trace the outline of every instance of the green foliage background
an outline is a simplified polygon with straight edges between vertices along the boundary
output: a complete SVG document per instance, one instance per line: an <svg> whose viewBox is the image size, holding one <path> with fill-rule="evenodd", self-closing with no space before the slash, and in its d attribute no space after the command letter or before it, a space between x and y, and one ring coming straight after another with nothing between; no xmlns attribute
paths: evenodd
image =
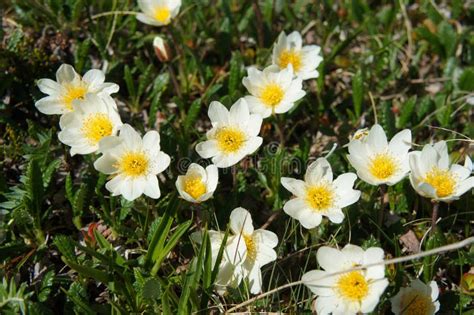
<svg viewBox="0 0 474 315"><path fill-rule="evenodd" d="M412 129L415 144L422 145L436 140L448 139L453 161L461 161L472 149L472 106L465 102L474 94L474 5L469 1L383 1L184 0L180 13L170 26L160 28L143 25L125 11L138 11L135 1L113 0L17 0L2 2L2 27L0 31L0 129L2 150L0 154L0 276L0 312L10 314L25 312L33 314L72 313L163 313L220 312L249 298L250 294L245 284L221 298L211 290L217 271L211 263L209 241L197 248L188 237L201 226L225 230L230 211L239 205L251 210L256 227L265 224L279 236L278 261L263 268L264 292L300 278L305 271L316 268L315 252L319 246L352 243L363 247L382 246L388 257L405 255L399 237L411 230L422 240L423 251L473 236L473 200L471 191L452 204L442 204L437 232L429 234L431 203L417 196L406 179L388 190L390 214L384 227L377 224L380 199L377 189L358 181L356 186L364 192L361 201L345 209L347 218L340 226L327 222L308 232L282 212L282 203L291 196L280 185L280 176L301 177L308 162L326 154L335 143L339 145L329 159L336 175L350 170L344 146L354 130L380 122L390 137L403 127ZM115 95L123 121L142 131L159 129L163 150L174 159L161 181L162 198L156 201L144 197L133 203L109 195L104 186L106 179L91 166L96 156L72 157L57 138L58 117L41 115L33 105L42 96L35 84L36 79L52 77L61 63L71 63L80 74L91 68L106 68L107 81L120 84L120 92ZM281 31L303 31L306 44L320 44L324 58L319 79L305 82L307 96L288 113L265 120L262 130L264 145L254 156L231 169L220 172L220 183L213 199L198 208L178 199L173 182L191 161L200 160L193 148L209 127L206 107L215 99L228 106L247 93L241 83L247 65L267 66L273 43ZM441 312L472 313L472 292L461 286L462 277L474 263L474 247L387 267L390 284L375 313L390 313L389 300L408 279L421 275L424 281L436 280L441 290ZM304 286L296 286L251 304L250 309L290 312L311 311L311 294ZM169 68L157 60L151 43L155 35L165 36L174 54L169 66L178 78L173 82ZM195 216L201 212L200 224Z"/></svg>

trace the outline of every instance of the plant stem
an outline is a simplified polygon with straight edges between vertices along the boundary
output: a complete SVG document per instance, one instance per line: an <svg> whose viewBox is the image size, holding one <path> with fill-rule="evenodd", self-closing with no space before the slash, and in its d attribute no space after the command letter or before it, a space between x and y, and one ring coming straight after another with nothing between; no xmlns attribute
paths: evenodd
<svg viewBox="0 0 474 315"><path fill-rule="evenodd" d="M433 201L433 205L431 223L431 229L430 233L433 235L435 232L437 223L439 208L439 202Z"/></svg>

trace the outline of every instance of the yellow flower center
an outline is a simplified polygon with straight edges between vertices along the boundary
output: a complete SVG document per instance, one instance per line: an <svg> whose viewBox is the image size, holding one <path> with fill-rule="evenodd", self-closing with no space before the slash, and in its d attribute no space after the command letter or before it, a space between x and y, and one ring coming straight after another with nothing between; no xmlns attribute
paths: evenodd
<svg viewBox="0 0 474 315"><path fill-rule="evenodd" d="M418 315L433 314L434 310L434 306L432 302L431 297L423 294L417 291L413 291L404 295L401 302L402 306L400 314L407 315Z"/></svg>
<svg viewBox="0 0 474 315"><path fill-rule="evenodd" d="M337 282L336 287L337 292L343 297L349 300L356 302L360 302L368 295L369 287L368 283L363 275L358 271L353 271L340 277Z"/></svg>
<svg viewBox="0 0 474 315"><path fill-rule="evenodd" d="M394 157L387 153L378 153L372 158L369 166L369 170L372 175L376 178L382 180L386 179L392 176L398 170L398 166Z"/></svg>
<svg viewBox="0 0 474 315"><path fill-rule="evenodd" d="M197 199L201 196L206 193L206 186L203 182L200 176L191 176L184 179L184 191L192 197L192 198Z"/></svg>
<svg viewBox="0 0 474 315"><path fill-rule="evenodd" d="M101 113L97 114L92 114L83 121L83 125L82 129L81 129L84 135L87 139L92 145L96 145L103 137L109 136L112 134L113 126L111 121L106 114Z"/></svg>
<svg viewBox="0 0 474 315"><path fill-rule="evenodd" d="M294 71L297 72L300 70L302 63L302 56L301 52L290 49L291 50L286 50L281 53L279 57L279 61L278 63L280 68L286 68L290 63L292 66Z"/></svg>
<svg viewBox="0 0 474 315"><path fill-rule="evenodd" d="M118 163L117 168L123 173L128 176L134 177L141 176L145 175L147 173L149 166L149 160L145 153L139 151L135 152L131 151L133 152L128 152L123 155Z"/></svg>
<svg viewBox="0 0 474 315"><path fill-rule="evenodd" d="M329 208L333 205L335 197L332 189L328 183L323 183L318 185L308 188L306 194L306 199L307 201L315 211L320 212L325 210Z"/></svg>
<svg viewBox="0 0 474 315"><path fill-rule="evenodd" d="M426 175L424 181L433 187L436 191L436 195L441 198L449 196L453 194L455 190L456 184L456 179L454 175L448 170L442 170L437 167L433 167Z"/></svg>
<svg viewBox="0 0 474 315"><path fill-rule="evenodd" d="M217 140L219 149L225 153L233 153L239 150L243 146L245 141L245 137L244 133L240 130L236 128L228 127L224 127L216 132L215 139Z"/></svg>
<svg viewBox="0 0 474 315"><path fill-rule="evenodd" d="M156 8L154 12L154 18L161 23L168 24L171 13L168 7L164 6L160 6Z"/></svg>
<svg viewBox="0 0 474 315"><path fill-rule="evenodd" d="M63 97L63 101L66 108L72 112L73 108L72 104L74 100L83 100L85 95L86 94L88 90L86 86L82 84L78 84L80 85L68 85L66 88L66 92L64 96Z"/></svg>
<svg viewBox="0 0 474 315"><path fill-rule="evenodd" d="M247 258L251 260L251 261L255 261L257 254L257 247L251 235L249 235L243 234L243 238L247 249Z"/></svg>
<svg viewBox="0 0 474 315"><path fill-rule="evenodd" d="M273 107L279 103L280 103L284 96L284 92L280 86L274 83L271 83L262 88L260 96L261 101L267 106L269 107Z"/></svg>

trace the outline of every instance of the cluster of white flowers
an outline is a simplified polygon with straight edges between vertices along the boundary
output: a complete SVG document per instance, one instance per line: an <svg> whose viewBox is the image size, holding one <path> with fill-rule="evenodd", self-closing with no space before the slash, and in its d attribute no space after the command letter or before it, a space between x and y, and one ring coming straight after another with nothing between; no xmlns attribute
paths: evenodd
<svg viewBox="0 0 474 315"><path fill-rule="evenodd" d="M330 163L324 158L320 158L308 166L304 180L282 177L281 184L296 197L285 203L283 210L307 229L316 228L326 216L332 223L340 224L345 216L342 209L358 201L362 192L353 189L357 177L371 185L394 185L409 175L412 186L421 195L436 201L448 202L456 199L474 186L471 161L468 156L464 166L455 164L450 166L446 142L425 146L422 151L409 152L412 140L410 130L404 130L395 135L389 143L381 126L375 125L369 130L359 130L349 142L347 158L358 174L349 172L334 178ZM143 195L157 199L161 195L157 176L170 166L170 157L160 149L160 135L155 131L148 131L143 137L128 124L122 124L116 103L110 95L119 91L118 85L105 82L104 72L90 69L82 78L70 65L62 65L57 71L56 80L42 79L38 81L39 90L48 95L35 103L42 114L61 114L59 140L70 147L70 155L98 153L102 155L93 163L96 170L111 176L106 186L113 196L122 196L128 200L133 200ZM282 32L273 48L272 64L261 71L251 66L242 83L250 94L236 101L229 109L217 101L210 104L208 114L212 127L206 134L207 140L197 144L195 148L200 157L212 159L213 164L205 167L192 163L184 176L178 176L176 182L177 191L184 200L193 203L201 203L212 197L218 184L218 169L233 166L258 149L264 141L259 135L263 119L273 115L287 112L305 95L303 80L319 77L317 69L322 60L319 46L304 46L300 33L294 32L288 35ZM322 246L317 253L317 260L322 270L314 270L305 274L302 280L317 297L316 308L318 314L346 314L367 313L373 311L388 284L383 264L373 265L367 268L344 272L354 267L383 262L384 252L381 248L362 249L350 243L341 250ZM224 251L216 283L217 292L224 293L227 287L237 287L244 279L248 279L251 293L259 293L262 289L261 267L276 260L277 235L267 230L254 229L250 212L242 208L232 210L229 223L231 234L223 245L224 232L209 230L213 265L222 246ZM397 314L429 314L439 310L437 285L433 281L429 287L415 279L409 288L403 289L392 299L392 310ZM138 0L141 11L137 17L142 22L156 26L167 25L178 13L182 1L162 0ZM162 38L155 39L155 49L163 50L161 55L165 59L169 57ZM201 242L201 232L195 232L192 237L197 243Z"/></svg>

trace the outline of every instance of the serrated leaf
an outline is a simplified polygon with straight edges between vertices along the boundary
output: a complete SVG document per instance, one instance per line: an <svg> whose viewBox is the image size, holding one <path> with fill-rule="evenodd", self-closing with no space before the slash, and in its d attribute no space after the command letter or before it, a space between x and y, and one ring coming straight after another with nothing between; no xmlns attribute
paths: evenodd
<svg viewBox="0 0 474 315"><path fill-rule="evenodd" d="M361 70L359 70L354 76L352 80L352 85L353 95L352 95L354 107L354 111L357 119L359 118L362 112L362 105L364 93L363 78Z"/></svg>
<svg viewBox="0 0 474 315"><path fill-rule="evenodd" d="M77 257L75 253L75 244L70 237L63 235L56 235L53 240L54 245L58 248L59 252L69 261L77 261Z"/></svg>
<svg viewBox="0 0 474 315"><path fill-rule="evenodd" d="M142 296L144 299L153 300L157 300L160 298L161 294L161 286L158 280L154 278L151 278L146 280L143 286L142 291Z"/></svg>
<svg viewBox="0 0 474 315"><path fill-rule="evenodd" d="M405 102L400 110L400 115L398 121L397 127L400 128L405 128L412 118L416 106L417 96L413 96L410 98Z"/></svg>
<svg viewBox="0 0 474 315"><path fill-rule="evenodd" d="M201 107L202 103L200 98L197 98L191 105L186 116L184 123L184 129L186 132L190 130L197 118L200 112Z"/></svg>

